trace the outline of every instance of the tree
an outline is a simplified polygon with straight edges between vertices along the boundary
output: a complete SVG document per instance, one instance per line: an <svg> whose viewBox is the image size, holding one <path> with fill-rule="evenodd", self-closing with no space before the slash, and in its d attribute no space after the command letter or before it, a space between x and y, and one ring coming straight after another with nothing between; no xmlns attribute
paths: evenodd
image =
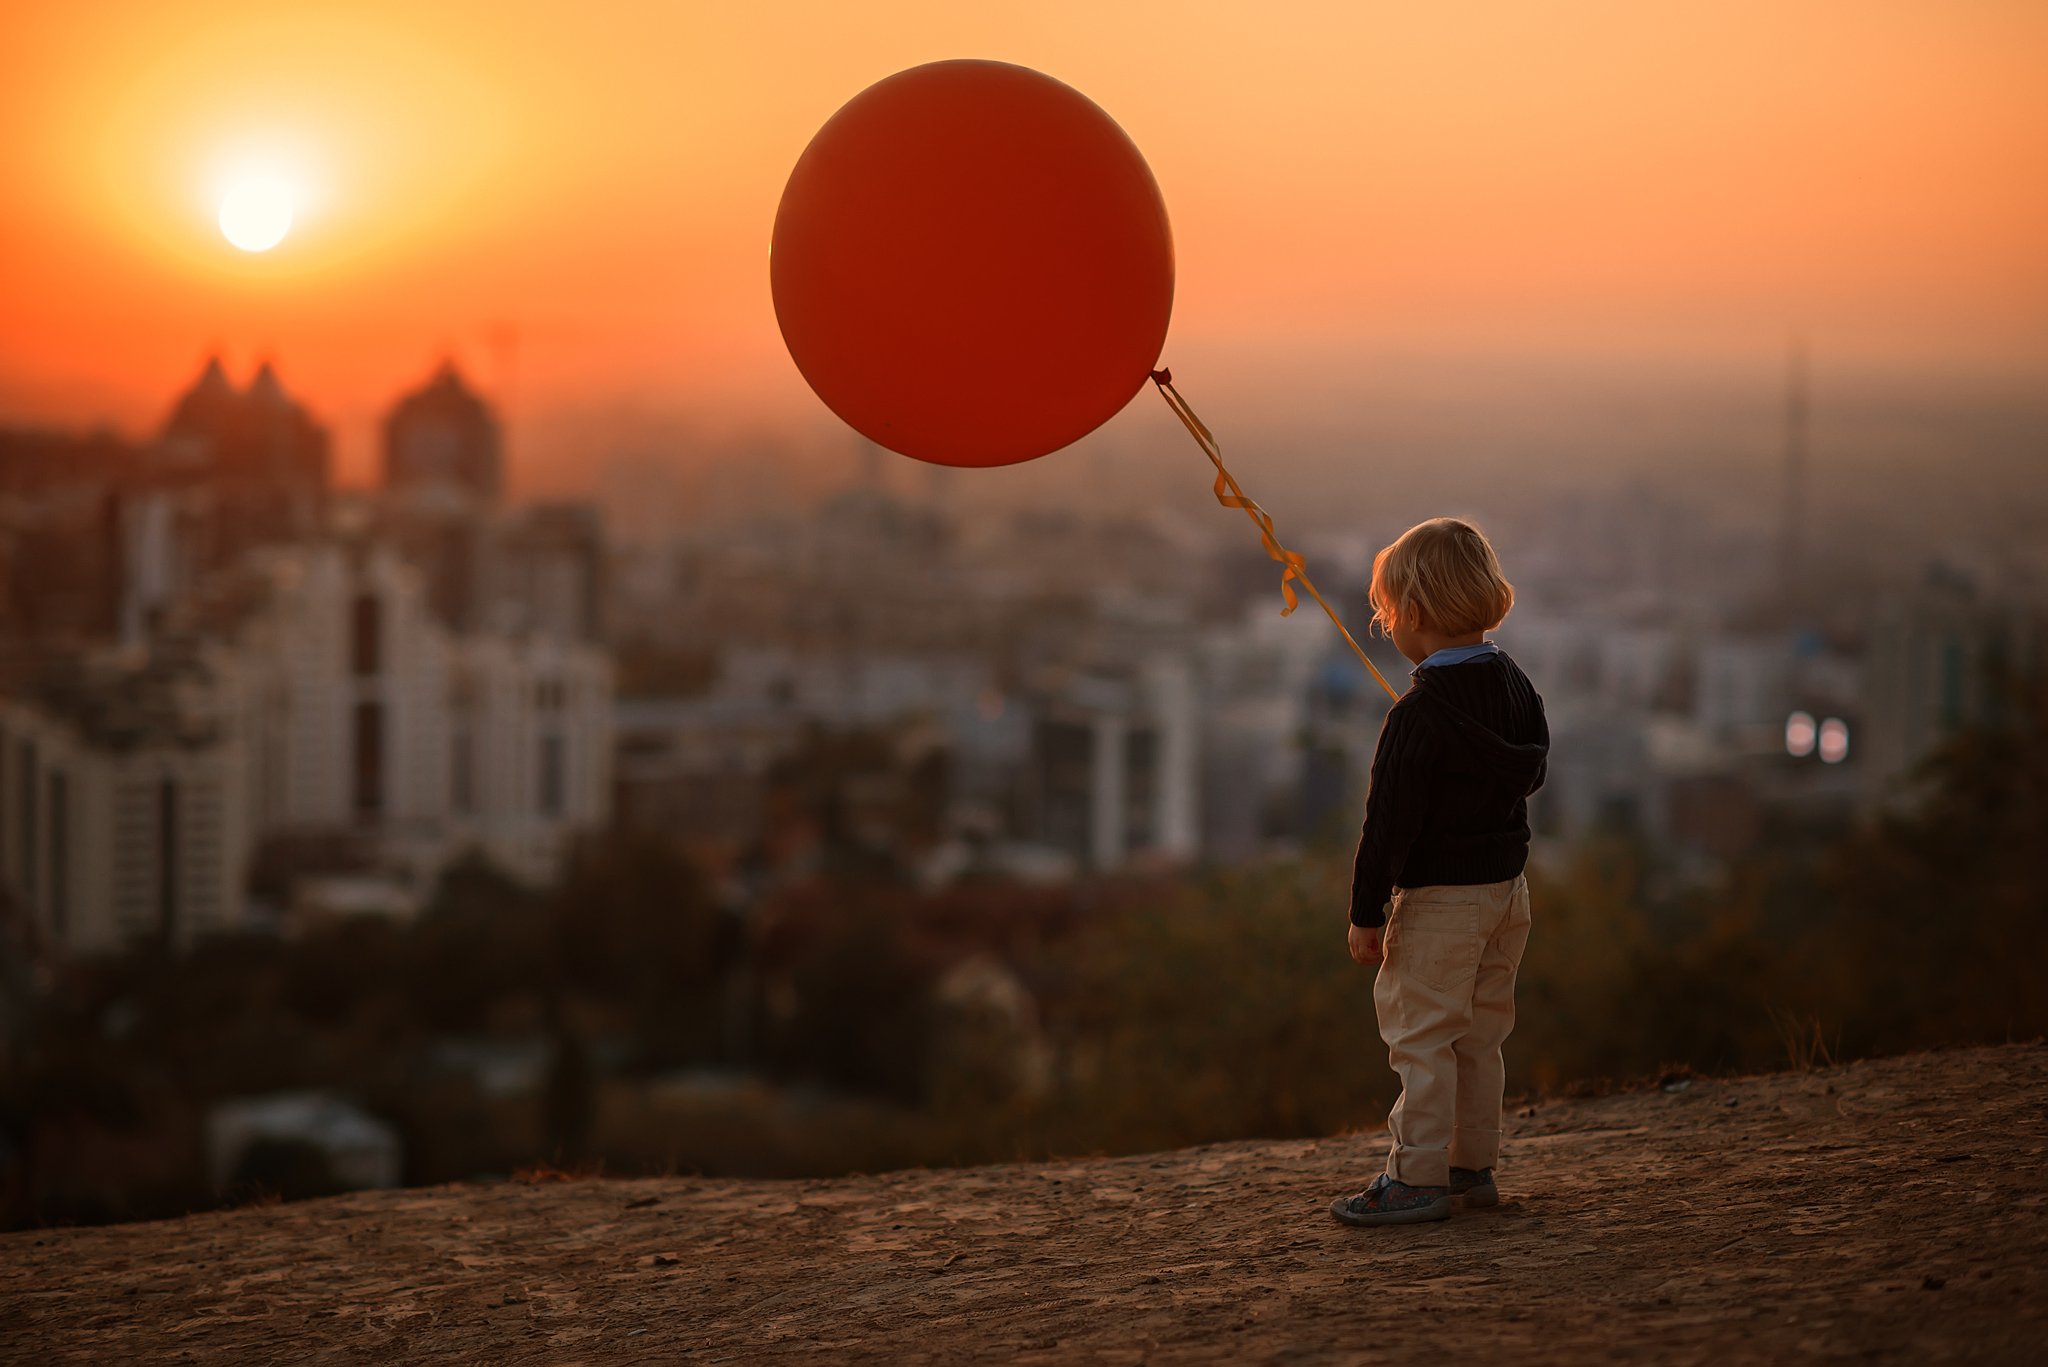
<svg viewBox="0 0 2048 1367"><path fill-rule="evenodd" d="M620 1005L630 1016L643 1067L663 1066L705 1060L716 1052L718 986L724 936L721 915L698 871L673 843L645 832L617 832L590 841L576 849L566 876L548 900L552 957L567 987Z"/></svg>
<svg viewBox="0 0 2048 1367"><path fill-rule="evenodd" d="M1913 803L1837 847L1826 862L1823 879L1831 912L1822 935L1805 949L1825 1011L1841 1023L1846 1047L1861 1052L2036 1035L2048 1030L2048 995L2040 990L2040 966L2048 961L2048 886L2039 861L2048 844L2048 679L2012 682L2004 715L1996 724L1959 733L1931 757L1914 778Z"/></svg>

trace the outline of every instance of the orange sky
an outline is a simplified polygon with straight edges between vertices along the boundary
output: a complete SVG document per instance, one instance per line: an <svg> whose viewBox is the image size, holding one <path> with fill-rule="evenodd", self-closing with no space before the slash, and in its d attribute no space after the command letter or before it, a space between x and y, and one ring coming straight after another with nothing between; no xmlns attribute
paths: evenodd
<svg viewBox="0 0 2048 1367"><path fill-rule="evenodd" d="M365 466L374 414L451 349L487 382L505 379L504 338L516 336L514 419L617 405L719 421L812 421L818 413L781 349L767 293L767 237L784 176L813 131L846 98L892 70L945 56L989 56L1039 67L1084 90L1122 123L1149 157L1173 215L1181 280L1167 360L1220 374L1284 376L1306 402L1341 400L1344 368L1397 353L1611 357L1671 367L1779 353L1795 328L1837 362L2014 378L2048 370L2048 7L2032 0L1544 4L913 3L657 4L100 4L9 7L0 111L0 417L149 427L214 347L238 374L273 353L289 386L336 426L347 468ZM229 248L213 223L222 173L252 159L278 166L310 195L292 236L262 257ZM558 439L527 459L559 464L592 456Z"/></svg>

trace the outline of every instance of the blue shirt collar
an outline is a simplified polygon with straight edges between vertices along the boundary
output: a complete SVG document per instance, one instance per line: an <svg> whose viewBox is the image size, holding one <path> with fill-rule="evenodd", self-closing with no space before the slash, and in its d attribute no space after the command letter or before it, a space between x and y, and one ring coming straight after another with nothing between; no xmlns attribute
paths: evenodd
<svg viewBox="0 0 2048 1367"><path fill-rule="evenodd" d="M1434 652L1418 664L1410 674L1426 669L1460 664L1482 656L1499 654L1499 647L1491 641L1483 641L1475 645L1445 648Z"/></svg>

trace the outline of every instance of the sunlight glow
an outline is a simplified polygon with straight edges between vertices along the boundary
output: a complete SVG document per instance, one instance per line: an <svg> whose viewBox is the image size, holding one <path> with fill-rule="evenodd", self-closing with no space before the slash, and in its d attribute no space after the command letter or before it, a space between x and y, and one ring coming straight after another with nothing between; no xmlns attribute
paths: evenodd
<svg viewBox="0 0 2048 1367"><path fill-rule="evenodd" d="M295 200L293 188L281 180L269 177L249 177L234 182L223 197L219 211L219 226L226 239L237 248L252 253L268 251L282 241L292 225Z"/></svg>

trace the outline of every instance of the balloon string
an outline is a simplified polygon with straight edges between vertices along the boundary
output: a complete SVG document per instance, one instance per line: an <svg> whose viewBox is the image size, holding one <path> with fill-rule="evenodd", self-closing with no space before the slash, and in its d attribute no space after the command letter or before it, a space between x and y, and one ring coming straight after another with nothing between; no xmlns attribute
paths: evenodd
<svg viewBox="0 0 2048 1367"><path fill-rule="evenodd" d="M1259 528L1263 547L1271 559L1283 565L1281 590L1285 604L1281 616L1291 615L1299 603L1293 584L1296 580L1327 614L1353 652L1391 698L1400 696L1375 666L1330 604L1325 600L1309 578L1301 554L1285 549L1278 541L1270 515L1244 493L1226 467L1216 439L1174 387L1170 370L1160 369L1149 375L1176 416L1182 421L1218 471L1212 489L1220 506L1243 509Z"/></svg>

